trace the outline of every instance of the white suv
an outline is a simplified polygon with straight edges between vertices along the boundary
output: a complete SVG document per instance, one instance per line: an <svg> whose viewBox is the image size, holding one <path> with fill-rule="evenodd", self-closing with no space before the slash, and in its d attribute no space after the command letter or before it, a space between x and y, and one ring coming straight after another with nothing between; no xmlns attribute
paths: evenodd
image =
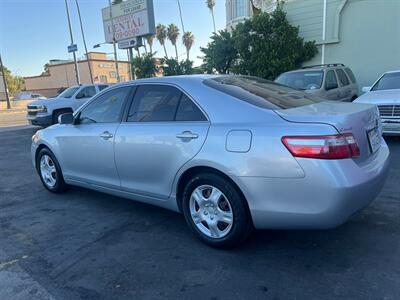
<svg viewBox="0 0 400 300"><path fill-rule="evenodd" d="M58 123L58 118L61 114L69 112L72 113L97 93L110 86L106 84L83 84L78 86L73 86L65 90L61 94L54 98L43 99L32 102L27 106L27 119L30 124L44 127Z"/></svg>

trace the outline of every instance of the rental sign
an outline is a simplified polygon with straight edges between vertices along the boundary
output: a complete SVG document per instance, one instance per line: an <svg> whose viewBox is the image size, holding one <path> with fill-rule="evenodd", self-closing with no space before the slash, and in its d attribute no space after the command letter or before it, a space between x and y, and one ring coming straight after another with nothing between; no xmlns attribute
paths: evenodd
<svg viewBox="0 0 400 300"><path fill-rule="evenodd" d="M102 15L105 37L105 41L112 44L114 37L116 42L155 33L155 24L154 15L153 0L128 0L111 6L111 12L109 7L102 8Z"/></svg>

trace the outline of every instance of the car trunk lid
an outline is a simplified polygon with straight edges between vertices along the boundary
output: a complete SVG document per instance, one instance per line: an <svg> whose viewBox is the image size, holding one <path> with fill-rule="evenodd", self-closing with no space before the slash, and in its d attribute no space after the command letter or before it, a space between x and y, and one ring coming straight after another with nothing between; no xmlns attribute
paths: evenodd
<svg viewBox="0 0 400 300"><path fill-rule="evenodd" d="M373 154L369 140L368 133L376 127L380 138L382 131L381 124L378 111L375 105L365 104L360 104L337 102L327 101L309 105L286 109L274 110L278 115L287 121L298 123L319 123L328 124L336 128L336 129L340 134L351 133L355 138L361 152L360 157L356 159L359 162L365 161Z"/></svg>

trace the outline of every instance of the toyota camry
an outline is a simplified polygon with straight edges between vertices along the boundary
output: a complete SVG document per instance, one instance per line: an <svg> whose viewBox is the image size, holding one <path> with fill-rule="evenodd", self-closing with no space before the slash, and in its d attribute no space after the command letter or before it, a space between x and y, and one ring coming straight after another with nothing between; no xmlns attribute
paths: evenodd
<svg viewBox="0 0 400 300"><path fill-rule="evenodd" d="M64 192L68 185L76 185L159 206L182 213L191 231L204 242L214 247L229 247L244 241L252 229L315 229L332 228L343 223L373 200L382 188L388 170L389 150L383 138L379 113L375 105L331 102L291 88L256 77L217 75L197 75L144 79L115 85L102 91L72 114L68 113L59 116L59 124L36 132L32 139L32 161L45 188L54 193Z"/></svg>

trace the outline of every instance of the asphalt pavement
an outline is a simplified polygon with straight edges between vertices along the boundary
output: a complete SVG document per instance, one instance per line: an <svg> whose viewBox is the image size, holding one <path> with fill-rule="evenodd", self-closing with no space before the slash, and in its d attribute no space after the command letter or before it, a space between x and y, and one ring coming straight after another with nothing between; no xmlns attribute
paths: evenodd
<svg viewBox="0 0 400 300"><path fill-rule="evenodd" d="M0 299L242 299L400 299L400 138L388 139L392 157L390 174L383 190L377 199L367 208L336 229L319 231L257 231L239 248L227 251L209 248L194 238L187 228L181 215L159 208L79 188L71 188L66 194L56 195L50 193L43 188L30 160L30 141L35 129L0 130Z"/></svg>

